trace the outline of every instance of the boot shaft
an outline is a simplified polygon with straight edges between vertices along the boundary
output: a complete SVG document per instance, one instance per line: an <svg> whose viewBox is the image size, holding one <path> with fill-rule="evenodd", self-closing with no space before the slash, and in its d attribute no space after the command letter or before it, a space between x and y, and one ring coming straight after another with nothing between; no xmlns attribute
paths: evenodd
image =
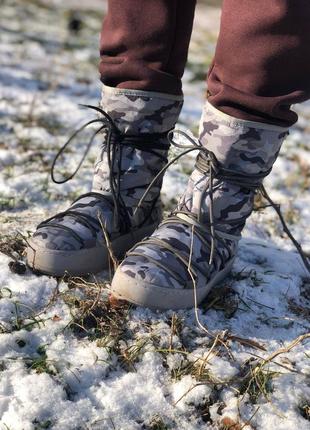
<svg viewBox="0 0 310 430"><path fill-rule="evenodd" d="M136 212L137 204L143 195L147 187L167 161L169 145L166 133L174 127L179 115L183 102L183 97L151 92L119 89L104 86L102 92L101 108L111 117L119 132L118 141L113 144L113 161L107 150L107 140L109 136L106 131L95 165L95 170L92 191L107 195L111 195L111 179L117 182L120 200L122 199L133 224L142 223L148 212L152 212L152 217L158 218L161 211L160 194L162 179L158 180L150 190L146 197L142 207ZM135 144L135 137L139 144L133 146L125 144L129 136Z"/></svg>
<svg viewBox="0 0 310 430"><path fill-rule="evenodd" d="M187 189L180 201L178 210L186 210L201 216L202 223L210 224L210 215L211 195L212 194L214 221L217 231L240 236L247 218L253 210L255 192L262 182L264 176L269 173L276 159L284 139L288 133L286 129L271 125L246 121L231 117L219 111L207 102L204 109L200 125L200 143L215 155L219 167L236 176L237 183L223 177L215 175L211 194L210 190L210 177L208 172L203 173L196 168L191 175Z"/></svg>

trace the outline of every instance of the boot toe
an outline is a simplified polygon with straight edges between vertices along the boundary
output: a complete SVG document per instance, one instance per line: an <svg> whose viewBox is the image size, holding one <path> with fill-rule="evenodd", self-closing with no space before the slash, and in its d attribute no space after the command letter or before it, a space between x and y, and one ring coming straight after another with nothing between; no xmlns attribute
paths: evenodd
<svg viewBox="0 0 310 430"><path fill-rule="evenodd" d="M47 249L53 251L75 251L81 249L82 246L80 242L69 233L71 232L64 231L60 231L50 227L46 226L46 227L41 228L34 233L31 240L33 246L37 247L39 249Z"/></svg>
<svg viewBox="0 0 310 430"><path fill-rule="evenodd" d="M118 268L113 278L111 286L111 291L114 296L119 299L128 301L135 304L155 309L175 309L187 307L192 305L190 298L192 294L192 289L188 278L175 275L169 264L169 260L167 253L153 246L150 250L145 247L139 251L147 253L147 256L139 255L129 255ZM175 267L180 266L178 274L184 272L184 270L171 254L170 258L173 262ZM152 262L147 251L151 251L153 256Z"/></svg>
<svg viewBox="0 0 310 430"><path fill-rule="evenodd" d="M189 308L201 302L214 284L220 281L230 271L233 259L228 258L222 266L217 262L209 266L209 256L208 247L195 235L191 238L190 227L175 223L161 225L152 235L130 251L115 273L111 286L112 293L116 298L128 301L138 305L156 309L174 309Z"/></svg>
<svg viewBox="0 0 310 430"><path fill-rule="evenodd" d="M169 284L166 271L162 271L155 267L148 271L148 276L145 275L145 269L130 257L126 259L122 265L118 268L113 278L111 286L111 292L114 297L120 300L124 300L134 304L152 309L169 310L174 310L190 308L196 306L204 300L211 288L220 282L228 275L232 267L234 259L229 260L223 269L213 274L209 280L205 279L204 285L199 287L190 282L183 289L181 285L174 280Z"/></svg>
<svg viewBox="0 0 310 430"><path fill-rule="evenodd" d="M69 232L46 226L39 229L28 242L27 253L27 262L28 266L35 270L45 274L56 276L62 276L67 272L73 275L81 275L102 270L103 261L107 258L106 253L102 254L102 247L98 248L95 239L90 243L83 244Z"/></svg>

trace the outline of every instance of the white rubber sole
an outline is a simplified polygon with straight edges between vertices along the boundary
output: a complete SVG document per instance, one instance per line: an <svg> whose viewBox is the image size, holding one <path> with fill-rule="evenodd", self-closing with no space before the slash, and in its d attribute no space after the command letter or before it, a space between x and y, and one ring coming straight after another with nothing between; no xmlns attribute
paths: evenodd
<svg viewBox="0 0 310 430"><path fill-rule="evenodd" d="M111 293L116 299L128 301L137 305L154 309L168 310L169 309L173 310L191 308L195 305L194 288L178 289L158 286L148 283L142 281L138 281L122 272L118 269L113 278L111 286ZM209 283L207 283L205 287L196 289L197 297L197 304L201 303L212 288L228 275L231 270L234 261L233 257L222 270L215 275Z"/></svg>
<svg viewBox="0 0 310 430"><path fill-rule="evenodd" d="M62 276L66 273L76 276L100 272L109 268L109 252L105 246L85 249L74 251L63 251L51 250L44 247L39 247L34 240L30 239L27 249L27 264L33 269L42 273L54 276ZM135 243L152 234L158 224L151 225L135 230L116 239L111 244L116 257L122 257Z"/></svg>

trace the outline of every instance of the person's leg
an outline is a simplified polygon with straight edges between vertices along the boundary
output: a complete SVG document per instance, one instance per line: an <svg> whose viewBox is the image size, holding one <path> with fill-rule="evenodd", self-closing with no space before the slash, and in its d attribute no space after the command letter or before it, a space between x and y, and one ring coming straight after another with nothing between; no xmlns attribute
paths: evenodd
<svg viewBox="0 0 310 430"><path fill-rule="evenodd" d="M101 224L105 226L115 254L121 256L136 242L152 232L161 220L160 179L151 187L143 204L136 208L139 200L154 177L166 163L169 145L167 134L175 125L182 107L181 78L186 60L195 4L195 0L122 0L110 0L108 14L104 22L101 38L101 79L104 83L102 92L101 107L111 120L106 128L96 164L92 192L82 196L66 211L40 224L29 243L27 254L28 264L35 269L49 274L61 276L66 271L74 275L92 273L108 268L109 256L106 240Z"/></svg>
<svg viewBox="0 0 310 430"><path fill-rule="evenodd" d="M224 0L221 22L221 27L213 64L210 70L208 80L209 102L218 109L234 117L255 121L264 122L289 127L297 120L297 115L290 110L290 105L304 101L310 97L310 1L303 0Z"/></svg>
<svg viewBox="0 0 310 430"><path fill-rule="evenodd" d="M309 81L305 80L309 72L309 60L301 61L306 55L305 47L309 45L309 30L305 23L310 21L310 7L305 0L225 0L223 8L223 17L221 31L213 67L209 76L209 96L201 119L199 156L185 192L173 214L159 226L152 235L129 251L126 258L117 270L112 283L112 290L115 296L141 305L156 308L175 308L190 307L195 304L193 288L195 284L198 304L204 298L212 286L227 274L232 266L243 227L252 210L255 192L260 187L264 177L269 174L290 125L296 120L296 116L290 109L291 101L301 101L309 97Z"/></svg>
<svg viewBox="0 0 310 430"><path fill-rule="evenodd" d="M106 85L119 88L154 91L172 94L181 94L181 80L187 58L188 48L192 29L196 0L109 0L108 5L108 12L104 20L101 35L100 50L101 60L99 69L102 82Z"/></svg>

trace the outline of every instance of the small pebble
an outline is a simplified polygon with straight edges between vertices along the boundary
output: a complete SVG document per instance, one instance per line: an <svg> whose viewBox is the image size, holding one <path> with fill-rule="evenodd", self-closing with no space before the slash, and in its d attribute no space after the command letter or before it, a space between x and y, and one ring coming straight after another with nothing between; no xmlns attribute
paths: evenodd
<svg viewBox="0 0 310 430"><path fill-rule="evenodd" d="M8 265L12 273L15 273L21 275L25 273L26 271L26 266L23 262L15 261L10 261Z"/></svg>
<svg viewBox="0 0 310 430"><path fill-rule="evenodd" d="M17 339L16 341L17 345L21 348L25 347L26 343L23 339Z"/></svg>

